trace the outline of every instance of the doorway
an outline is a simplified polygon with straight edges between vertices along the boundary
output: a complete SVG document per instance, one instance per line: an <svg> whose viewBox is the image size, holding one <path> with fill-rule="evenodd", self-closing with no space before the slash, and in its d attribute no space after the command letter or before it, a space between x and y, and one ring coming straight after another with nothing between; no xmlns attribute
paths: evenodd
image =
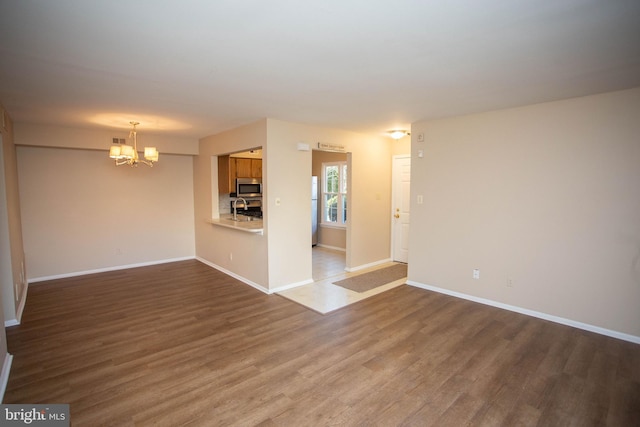
<svg viewBox="0 0 640 427"><path fill-rule="evenodd" d="M393 261L408 263L409 226L410 222L410 179L411 159L409 155L399 155L393 157L392 170L392 255Z"/></svg>
<svg viewBox="0 0 640 427"><path fill-rule="evenodd" d="M318 281L333 277L339 274L344 274L346 265L347 253L347 226L323 221L323 204L322 200L324 180L324 172L323 165L344 163L349 164L349 153L318 150L312 150L312 176L317 177L317 215L318 223L317 244L312 247L312 258L313 280ZM347 166L347 177L350 172Z"/></svg>
<svg viewBox="0 0 640 427"><path fill-rule="evenodd" d="M319 281L340 275L345 273L346 261L345 252L321 246L314 246L312 249L312 260L313 266L312 277L315 282Z"/></svg>

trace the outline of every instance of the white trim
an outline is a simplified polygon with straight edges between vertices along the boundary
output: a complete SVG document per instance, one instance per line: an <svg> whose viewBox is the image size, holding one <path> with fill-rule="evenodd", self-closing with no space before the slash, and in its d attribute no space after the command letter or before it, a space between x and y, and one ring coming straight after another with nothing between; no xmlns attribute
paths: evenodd
<svg viewBox="0 0 640 427"><path fill-rule="evenodd" d="M27 292L29 288L28 283L27 286L22 294L22 298L20 298L20 304L18 304L18 310L16 310L16 315L15 319L4 320L4 327L7 328L10 326L18 326L22 320L22 312L24 311L24 307L27 301Z"/></svg>
<svg viewBox="0 0 640 427"><path fill-rule="evenodd" d="M377 266L386 263L387 263L392 261L391 257L386 259L381 260L374 262L354 267L349 268L345 268L345 271L350 272L354 272L365 269Z"/></svg>
<svg viewBox="0 0 640 427"><path fill-rule="evenodd" d="M270 294L280 292L294 288L314 283L314 279L308 279L303 281L281 286L273 289L270 289L269 292Z"/></svg>
<svg viewBox="0 0 640 427"><path fill-rule="evenodd" d="M269 294L269 290L260 285L234 273L222 267L215 264L204 259L199 257L194 257L199 261L207 265L228 275L264 293Z"/></svg>
<svg viewBox="0 0 640 427"><path fill-rule="evenodd" d="M398 191L398 183L396 179L397 172L396 167L396 160L407 159L412 163L411 154L402 154L398 155L392 155L392 188L390 212L390 226L391 230L390 249L391 259L395 259L395 241L396 236L394 224L394 218L393 205L395 201L396 192ZM409 202L411 202L411 193L409 196Z"/></svg>
<svg viewBox="0 0 640 427"><path fill-rule="evenodd" d="M125 265L104 268L56 275L40 277L27 280L29 284L45 281L79 276L98 273L134 268L168 263L196 259L196 256L187 256L189 257L184 257L169 259L140 263Z"/></svg>
<svg viewBox="0 0 640 427"><path fill-rule="evenodd" d="M4 396L8 382L11 368L13 359L13 355L7 353L3 365L2 370L0 374L0 402L3 402Z"/></svg>
<svg viewBox="0 0 640 427"><path fill-rule="evenodd" d="M584 323L528 309L470 295L430 285L420 283L407 279L406 283L412 286L456 297L491 306L511 311L546 320L584 330L638 344L640 344L640 337Z"/></svg>
<svg viewBox="0 0 640 427"><path fill-rule="evenodd" d="M329 222L325 222L327 223L320 223L319 226L320 228L324 228L340 230L344 230L347 228L347 224L337 224Z"/></svg>
<svg viewBox="0 0 640 427"><path fill-rule="evenodd" d="M342 252L346 252L346 248L342 248L328 245L322 244L320 244L320 243L315 246L320 247L333 250Z"/></svg>
<svg viewBox="0 0 640 427"><path fill-rule="evenodd" d="M305 285L311 284L315 281L312 279L308 279L303 281L281 286L273 289L268 289L263 286L251 281L228 270L218 265L199 257L196 257L197 260L240 281L268 295L294 288Z"/></svg>
<svg viewBox="0 0 640 427"><path fill-rule="evenodd" d="M347 167L347 178L351 175L348 159L343 160L327 162L322 162L321 166L322 170L322 177L319 183L320 187L319 196L321 200L321 205L320 209L322 216L319 225L329 228L343 229L347 229L348 222L343 222L340 216L342 203L341 205L340 201L347 197L347 209L349 209L349 196L350 192L349 185L349 181L347 180L347 191L346 193L340 192L343 175L343 167ZM338 203L337 214L340 221L338 222L325 221L326 199L326 194L336 194L338 197ZM325 193L325 186L327 179L326 169L331 166L338 166L338 177L339 185L338 192Z"/></svg>
<svg viewBox="0 0 640 427"><path fill-rule="evenodd" d="M23 292L17 309L16 318L7 320L6 319L4 323L5 327L16 326L21 323L21 319L26 303L27 296L28 290L28 286L26 286Z"/></svg>
<svg viewBox="0 0 640 427"><path fill-rule="evenodd" d="M19 324L20 324L22 315L26 304L28 289L28 285L26 286L25 287L23 283L23 290L16 314L16 319L18 323Z"/></svg>

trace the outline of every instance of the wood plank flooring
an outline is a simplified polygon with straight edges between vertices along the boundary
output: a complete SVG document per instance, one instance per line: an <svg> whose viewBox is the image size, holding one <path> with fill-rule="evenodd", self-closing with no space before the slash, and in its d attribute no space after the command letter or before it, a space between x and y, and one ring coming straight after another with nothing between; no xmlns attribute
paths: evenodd
<svg viewBox="0 0 640 427"><path fill-rule="evenodd" d="M9 351L15 356L4 403L70 403L72 426L179 426L302 426L349 425L484 426L640 426L640 346L557 324L404 285L324 316L275 295L266 295L194 260L52 281L31 286L21 325L7 329Z"/></svg>

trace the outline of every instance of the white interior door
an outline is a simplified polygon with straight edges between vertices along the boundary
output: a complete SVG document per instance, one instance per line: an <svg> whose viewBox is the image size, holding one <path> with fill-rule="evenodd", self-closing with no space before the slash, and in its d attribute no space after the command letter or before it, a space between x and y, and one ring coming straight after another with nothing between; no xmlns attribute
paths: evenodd
<svg viewBox="0 0 640 427"><path fill-rule="evenodd" d="M393 179L392 190L392 246L393 261L408 263L408 250L410 215L410 169L411 159L408 154L407 156L394 156L393 160L392 175Z"/></svg>

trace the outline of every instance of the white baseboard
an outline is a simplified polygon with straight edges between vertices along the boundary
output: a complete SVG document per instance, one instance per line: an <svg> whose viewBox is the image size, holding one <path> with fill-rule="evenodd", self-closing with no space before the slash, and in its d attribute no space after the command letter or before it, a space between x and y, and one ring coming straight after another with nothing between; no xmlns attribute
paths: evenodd
<svg viewBox="0 0 640 427"><path fill-rule="evenodd" d="M4 325L5 327L16 326L20 324L22 315L26 304L28 290L30 284L52 280L80 276L90 274L133 268L147 266L194 259L196 257L183 257L181 258L169 259L144 263L133 264L106 268L72 273L36 278L28 280L27 284L21 298L17 311L15 319L5 320Z"/></svg>
<svg viewBox="0 0 640 427"><path fill-rule="evenodd" d="M3 402L4 396L8 382L12 363L13 359L13 355L6 353L4 361L0 375L0 402Z"/></svg>
<svg viewBox="0 0 640 427"><path fill-rule="evenodd" d="M346 248L337 247L323 244L321 244L320 243L315 246L320 247L328 249L342 252L346 252Z"/></svg>
<svg viewBox="0 0 640 427"><path fill-rule="evenodd" d="M303 281L282 286L272 289L268 289L263 286L251 281L228 270L218 265L208 261L199 257L196 257L197 260L209 266L230 276L235 278L240 281L266 294L272 294L290 289L301 286L313 283L313 279L308 279Z"/></svg>
<svg viewBox="0 0 640 427"><path fill-rule="evenodd" d="M390 258L386 258L388 259L385 259L370 263L354 267L349 268L345 268L345 271L350 272L354 272L365 269L377 266L386 263L390 262L393 260Z"/></svg>
<svg viewBox="0 0 640 427"><path fill-rule="evenodd" d="M27 302L27 292L29 292L29 284L27 283L22 294L20 298L20 302L16 311L16 318L7 320L4 321L4 327L7 328L10 326L15 326L19 325L22 320L22 312L24 311L24 307Z"/></svg>
<svg viewBox="0 0 640 427"><path fill-rule="evenodd" d="M26 286L22 294L16 313L16 318L14 319L5 320L4 325L6 327L16 326L21 323L21 319L24 309L26 302L28 290L28 286Z"/></svg>
<svg viewBox="0 0 640 427"><path fill-rule="evenodd" d="M456 297L491 306L546 320L611 337L638 344L640 344L640 337L584 323L540 312L491 300L478 297L430 285L408 280L406 283L412 286Z"/></svg>
<svg viewBox="0 0 640 427"><path fill-rule="evenodd" d="M84 271L75 272L29 279L28 283L31 284L44 281L66 278L98 273L120 270L141 267L188 260L195 259L195 256L187 256L189 257L184 257L160 260L141 263L131 264Z"/></svg>
<svg viewBox="0 0 640 427"><path fill-rule="evenodd" d="M269 294L269 290L260 285L234 273L218 265L199 257L196 257L197 260L205 264L234 278L264 293Z"/></svg>
<svg viewBox="0 0 640 427"><path fill-rule="evenodd" d="M303 281L291 284L278 287L270 290L269 293L275 293L280 292L302 286L314 283L314 279L308 279Z"/></svg>
<svg viewBox="0 0 640 427"><path fill-rule="evenodd" d="M18 324L21 322L21 318L26 304L28 289L28 285L24 286L24 287L18 307L16 315L16 319Z"/></svg>

